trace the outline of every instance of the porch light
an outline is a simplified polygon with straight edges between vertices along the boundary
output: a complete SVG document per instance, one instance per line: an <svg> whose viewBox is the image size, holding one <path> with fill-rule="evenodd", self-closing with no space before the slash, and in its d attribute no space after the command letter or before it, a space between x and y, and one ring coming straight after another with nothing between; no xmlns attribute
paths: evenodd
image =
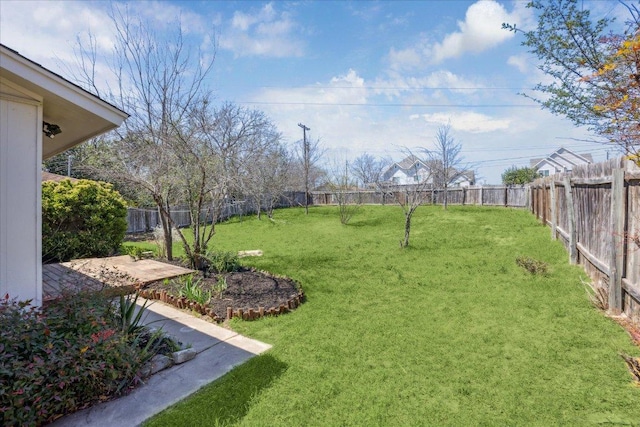
<svg viewBox="0 0 640 427"><path fill-rule="evenodd" d="M52 139L57 135L61 133L62 132L61 128L57 125L46 122L43 121L43 133L48 137Z"/></svg>

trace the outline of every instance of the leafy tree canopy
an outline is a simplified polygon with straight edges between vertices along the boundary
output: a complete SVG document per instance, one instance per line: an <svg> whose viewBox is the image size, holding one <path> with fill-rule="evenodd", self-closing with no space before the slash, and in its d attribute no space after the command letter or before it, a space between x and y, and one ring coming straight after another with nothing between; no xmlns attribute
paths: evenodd
<svg viewBox="0 0 640 427"><path fill-rule="evenodd" d="M534 0L527 5L538 12L538 23L535 29L528 31L519 30L515 24L503 24L503 28L524 34L523 45L540 60L539 69L552 78L551 83L539 83L534 88L541 93L538 97L525 94L553 113L567 117L576 125L584 125L608 142L618 145L623 151L632 156L640 154L640 41L640 12L637 5L620 1L628 13L626 21L617 35L611 31L615 19L608 16L598 20L593 20L589 10L585 8L583 2L576 0Z"/></svg>
<svg viewBox="0 0 640 427"><path fill-rule="evenodd" d="M518 185L525 184L531 182L540 177L540 175L535 169L527 167L523 167L519 168L514 165L503 172L502 176L502 180L503 184L508 185Z"/></svg>

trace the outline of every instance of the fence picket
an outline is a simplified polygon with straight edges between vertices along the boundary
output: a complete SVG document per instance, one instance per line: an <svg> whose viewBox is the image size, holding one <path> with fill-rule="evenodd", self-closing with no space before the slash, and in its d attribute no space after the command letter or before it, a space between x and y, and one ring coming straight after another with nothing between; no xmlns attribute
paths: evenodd
<svg viewBox="0 0 640 427"><path fill-rule="evenodd" d="M640 315L640 230L640 168L630 161L620 158L604 162L577 167L570 173L558 174L552 177L536 180L531 186L530 204L533 214L544 223L552 226L552 236L556 235L568 249L571 262L579 262L593 279L594 286L607 288L609 299L609 308L612 313L624 312L631 316ZM564 192L556 190L559 185L564 187Z"/></svg>

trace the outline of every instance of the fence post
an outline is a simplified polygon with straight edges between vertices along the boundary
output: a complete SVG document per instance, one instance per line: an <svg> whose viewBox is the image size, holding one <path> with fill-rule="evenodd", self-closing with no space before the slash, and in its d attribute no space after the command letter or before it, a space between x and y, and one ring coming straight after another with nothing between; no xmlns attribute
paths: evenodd
<svg viewBox="0 0 640 427"><path fill-rule="evenodd" d="M573 201L573 194L569 175L565 175L564 179L564 183L566 198L567 212L569 232L569 245L570 263L575 265L578 261L577 240L575 211Z"/></svg>
<svg viewBox="0 0 640 427"><path fill-rule="evenodd" d="M542 221L543 225L547 226L547 209L548 205L547 196L547 185L546 180L544 183L543 181L542 194Z"/></svg>
<svg viewBox="0 0 640 427"><path fill-rule="evenodd" d="M552 180L550 190L551 190L550 194L551 202L550 200L551 206L551 238L556 241L557 237L557 218L556 195L556 190L555 181Z"/></svg>
<svg viewBox="0 0 640 427"><path fill-rule="evenodd" d="M508 207L508 186L505 185L504 194L504 207Z"/></svg>
<svg viewBox="0 0 640 427"><path fill-rule="evenodd" d="M624 229L625 221L624 217L625 213L624 204L624 168L616 168L613 172L611 190L611 222L612 226L611 241L611 251L609 285L609 311L613 314L620 314L622 307L622 286L621 286L624 257Z"/></svg>
<svg viewBox="0 0 640 427"><path fill-rule="evenodd" d="M483 188L481 185L480 190L480 206L483 206L484 202L483 204Z"/></svg>

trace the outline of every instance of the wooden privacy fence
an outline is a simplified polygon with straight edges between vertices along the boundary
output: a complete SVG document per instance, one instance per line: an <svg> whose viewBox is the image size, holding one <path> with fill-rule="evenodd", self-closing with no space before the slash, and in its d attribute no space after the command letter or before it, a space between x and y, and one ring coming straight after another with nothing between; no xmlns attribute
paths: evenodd
<svg viewBox="0 0 640 427"><path fill-rule="evenodd" d="M127 233L137 233L148 232L161 225L159 213L157 209L149 208L128 208L127 213ZM241 216L257 212L256 202L249 200L226 203L222 205L216 219L218 221L222 221L234 216ZM186 227L191 225L190 211L187 206L175 206L171 208L171 217L178 227ZM300 206L304 204L304 192L288 192L277 200L274 205L276 207L283 207ZM209 209L203 209L200 214L200 220L206 222L211 222L213 218ZM266 206L266 202L262 202L262 209L264 210Z"/></svg>
<svg viewBox="0 0 640 427"><path fill-rule="evenodd" d="M630 315L640 314L640 168L630 161L620 158L601 163L577 167L572 173L559 174L537 180L531 186L531 210L544 223L550 226L552 239L560 238L568 249L571 263L581 263L596 285L607 289L609 308L613 313L625 312Z"/></svg>
<svg viewBox="0 0 640 427"><path fill-rule="evenodd" d="M446 190L447 204L456 205L500 206L511 207L520 207L524 208L529 206L529 186L474 186L472 187L454 187ZM402 196L404 191L396 187L383 192L378 190L366 190L350 191L341 193L347 204L361 203L366 204L394 204L398 195ZM338 199L335 192L325 191L315 191L310 194L312 204L319 205L338 204ZM441 189L425 189L424 193L426 204L444 204L445 191Z"/></svg>
<svg viewBox="0 0 640 427"><path fill-rule="evenodd" d="M148 232L161 225L159 213L157 209L128 208L127 215L127 222L128 224L127 233L135 233ZM236 215L243 215L251 212L246 212L246 202L236 202L223 205L217 219L219 221L224 220ZM171 208L171 217L177 226L181 228L191 225L190 212L185 206L178 206ZM200 214L201 221L210 222L212 221L211 213L207 210L203 210Z"/></svg>
<svg viewBox="0 0 640 427"><path fill-rule="evenodd" d="M529 207L529 186L475 186L473 187L457 187L448 189L446 193L448 204L517 207ZM128 208L127 217L128 226L127 233L138 233L151 231L160 224L160 218L157 209L133 208ZM404 193L396 188L386 192L367 190L351 191L344 193L346 203L371 204L396 204L396 195ZM239 216L257 213L256 201L248 200L224 204L217 218L218 221L227 219L233 216ZM337 195L333 192L314 191L309 194L309 205L332 205L337 204ZM288 192L279 199L275 204L277 208L299 206L304 206L304 192ZM189 226L191 222L188 208L184 206L176 206L171 208L171 216L179 227ZM440 204L444 202L445 191L441 189L430 189L425 191L426 204ZM204 210L201 214L201 220L210 222L212 218L204 218L208 214ZM266 202L262 202L262 209L265 210Z"/></svg>

